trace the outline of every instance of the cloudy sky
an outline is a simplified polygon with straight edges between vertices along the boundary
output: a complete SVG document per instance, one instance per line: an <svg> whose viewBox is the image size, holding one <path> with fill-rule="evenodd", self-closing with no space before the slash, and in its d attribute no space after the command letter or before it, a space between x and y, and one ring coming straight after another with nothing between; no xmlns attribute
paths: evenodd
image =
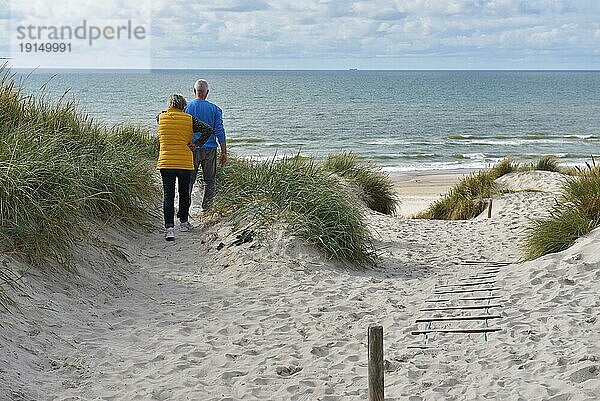
<svg viewBox="0 0 600 401"><path fill-rule="evenodd" d="M153 68L187 68L362 69L600 69L600 0L594 0L355 0L205 0L197 2L173 0L143 0L139 1L105 0L101 2L54 0L49 8L47 0L17 1L0 0L0 34L15 36L10 21L38 18L64 20L74 23L82 18L104 20L140 17L141 22L149 25L151 42L136 51L146 54ZM78 56L85 65L93 65L95 57L82 51ZM113 48L115 57L123 58L128 49ZM11 50L4 38L0 48L0 56Z"/></svg>

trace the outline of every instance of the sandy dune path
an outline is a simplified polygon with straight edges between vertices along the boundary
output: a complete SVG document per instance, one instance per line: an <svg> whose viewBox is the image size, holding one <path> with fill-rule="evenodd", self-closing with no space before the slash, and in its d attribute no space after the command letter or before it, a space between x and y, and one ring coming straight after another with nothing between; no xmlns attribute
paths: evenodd
<svg viewBox="0 0 600 401"><path fill-rule="evenodd" d="M165 243L160 233L110 231L101 234L102 241L77 254L80 275L64 279L62 272L48 272L25 279L33 297L19 297L23 313L15 313L5 324L0 361L0 400L355 400L367 398L366 333L370 323L385 326L386 399L435 400L507 399L522 400L591 400L599 390L598 292L599 264L597 232L568 251L531 262L512 265L501 270L496 280L505 301L498 324L505 329L485 342L481 335L435 335L429 341L441 350L425 352L406 348L423 340L410 334L435 286L465 278L478 269L460 262L490 260L519 262L519 245L529 218L546 214L556 195L552 191L558 177L549 175L532 179L513 177L520 187L542 180L550 192L514 192L497 197L493 217L461 222L419 221L370 213L369 217L381 255L381 265L375 270L357 271L330 263L294 239L277 238L229 247L235 236L227 226L220 225L179 234L175 243Z"/></svg>

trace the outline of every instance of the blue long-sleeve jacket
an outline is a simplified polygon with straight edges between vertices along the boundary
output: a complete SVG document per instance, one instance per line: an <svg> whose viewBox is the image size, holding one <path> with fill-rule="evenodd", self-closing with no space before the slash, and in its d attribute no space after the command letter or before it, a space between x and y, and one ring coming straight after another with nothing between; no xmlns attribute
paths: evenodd
<svg viewBox="0 0 600 401"><path fill-rule="evenodd" d="M226 137L222 119L222 110L216 105L208 101L200 99L192 99L187 105L184 111L211 126L214 130L214 132L202 147L196 149L214 149L218 147L218 144L226 144ZM201 133L196 131L192 141L196 141L200 137Z"/></svg>

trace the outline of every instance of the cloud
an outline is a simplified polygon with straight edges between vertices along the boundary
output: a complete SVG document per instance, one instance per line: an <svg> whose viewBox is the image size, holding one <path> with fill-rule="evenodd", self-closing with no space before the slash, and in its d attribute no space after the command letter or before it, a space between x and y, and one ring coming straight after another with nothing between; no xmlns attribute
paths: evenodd
<svg viewBox="0 0 600 401"><path fill-rule="evenodd" d="M590 53L597 26L593 16L600 6L590 1L532 0L454 0L444 1L422 0L328 0L266 1L244 2L231 0L181 4L174 6L172 2L162 2L165 8L171 10L168 21L155 12L155 24L173 26L177 21L181 30L192 36L197 35L198 41L187 40L190 51L199 56L218 58L220 54L226 57L244 57L276 59L280 57L292 57L318 59L338 58L411 57L415 54L427 53L432 57L445 57L449 53L472 57L491 57L494 53L510 51L516 57L528 56L538 50L555 51L558 58L568 49L569 54L585 55ZM161 53L168 54L168 35L162 31L154 31L162 35L154 41L162 48ZM195 22L182 15L193 15Z"/></svg>
<svg viewBox="0 0 600 401"><path fill-rule="evenodd" d="M11 4L15 15L27 14L33 18L60 18L77 21L90 15L100 18L132 18L138 9L152 7L152 56L156 67L175 66L187 67L199 64L222 67L244 65L244 60L275 68L292 64L303 67L317 68L364 60L364 64L377 69L404 65L402 60L411 60L416 68L446 65L449 57L454 57L457 64L468 59L480 66L506 66L506 60L532 60L538 54L543 55L548 68L565 65L565 60L573 60L572 66L600 67L598 53L600 2L592 0L300 0L206 0L199 2L176 0L146 0L134 3L122 0L104 0L100 2L87 2L84 8L79 0L36 0L21 2L14 0ZM526 64L514 64L514 68L523 68Z"/></svg>
<svg viewBox="0 0 600 401"><path fill-rule="evenodd" d="M9 36L11 44L11 52L15 66L22 67L86 67L91 68L114 67L127 68L144 67L149 68L151 64L150 36L151 32L151 0L141 0L134 3L123 0L105 0L97 2L84 2L73 0L31 0L25 3L17 0L8 2L10 9L10 17ZM62 45L68 45L68 51L23 51L24 46L39 46L49 50ZM143 29L137 35L133 35L133 29L139 27ZM103 36L100 32L108 32L107 37ZM92 40L92 35L101 35ZM57 32L53 37L50 32ZM131 29L127 28L131 21ZM96 33L91 32L92 26Z"/></svg>
<svg viewBox="0 0 600 401"><path fill-rule="evenodd" d="M269 10L269 5L266 1L262 0L229 0L227 1L222 1L218 2L218 6L213 5L212 8L207 8L213 11L236 12L245 12L262 11Z"/></svg>

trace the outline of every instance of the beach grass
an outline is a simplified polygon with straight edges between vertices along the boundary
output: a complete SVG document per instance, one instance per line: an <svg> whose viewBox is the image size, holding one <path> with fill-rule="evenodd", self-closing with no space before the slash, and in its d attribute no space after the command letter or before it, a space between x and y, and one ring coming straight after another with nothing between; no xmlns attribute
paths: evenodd
<svg viewBox="0 0 600 401"><path fill-rule="evenodd" d="M560 199L553 207L550 217L534 220L530 228L524 247L527 259L534 259L547 254L561 251L567 249L580 237L587 234L600 225L600 168L594 164L585 169L579 169L579 174L569 178L564 186Z"/></svg>
<svg viewBox="0 0 600 401"><path fill-rule="evenodd" d="M494 188L494 181L501 176L514 172L539 171L548 171L580 176L580 170L568 171L562 167L554 156L546 155L531 163L521 164L508 157L501 160L490 169L473 173L462 180L444 196L433 204L427 209L413 217L420 219L463 220L473 218L480 214L486 207L486 199L499 192L507 192Z"/></svg>
<svg viewBox="0 0 600 401"><path fill-rule="evenodd" d="M560 164L556 156L550 155L543 155L535 161L531 163L527 163L517 169L520 171L546 171L562 173L568 173L568 169L563 168Z"/></svg>
<svg viewBox="0 0 600 401"><path fill-rule="evenodd" d="M381 213L389 215L393 215L397 208L399 202L394 190L393 184L388 175L383 172L380 168L371 161L365 162L361 162L356 154L351 152L342 152L344 153L329 155L322 165L325 170L336 174L347 181L358 189L359 195L368 208Z"/></svg>
<svg viewBox="0 0 600 401"><path fill-rule="evenodd" d="M237 223L259 230L267 230L279 223L283 223L288 233L301 238L309 244L321 249L328 258L349 262L358 266L372 265L376 259L372 239L365 222L358 197L335 177L322 168L313 158L297 156L277 160L255 161L232 157L226 166L219 170L217 179L219 183L212 211L217 214L232 216Z"/></svg>
<svg viewBox="0 0 600 401"><path fill-rule="evenodd" d="M129 222L147 221L151 211L156 209L156 201L160 194L154 178L154 167L147 157L154 152L149 133L129 127L105 127L79 111L75 101L63 99L54 103L48 102L43 96L26 95L7 69L0 67L0 215L2 223L0 229L0 250L16 252L35 263L51 258L61 261L67 261L72 244L85 233L84 222L100 220L104 222L118 220Z"/></svg>
<svg viewBox="0 0 600 401"><path fill-rule="evenodd" d="M520 167L518 163L514 161L511 157L506 157L501 160L490 169L489 174L491 178L496 179L504 175L518 171Z"/></svg>
<svg viewBox="0 0 600 401"><path fill-rule="evenodd" d="M553 207L550 218L534 219L524 242L524 253L528 259L534 259L549 253L557 252L567 249L580 237L600 226L600 167L592 160L591 164L587 163L587 168L577 168L571 169L559 201ZM435 202L426 210L414 218L448 220L460 220L473 218L485 210L485 200L495 193L494 182L497 178L512 172L531 171L536 170L566 173L554 156L544 156L532 163L520 165L508 158L501 161L489 170L474 173L466 177L439 200Z"/></svg>
<svg viewBox="0 0 600 401"><path fill-rule="evenodd" d="M149 160L155 160L158 158L160 147L158 137L156 134L147 129L131 124L122 124L111 127L110 136L112 143L115 143L122 147L129 148L136 148L136 152L145 156Z"/></svg>
<svg viewBox="0 0 600 401"><path fill-rule="evenodd" d="M484 201L494 193L494 182L497 178L514 171L519 167L509 157L499 162L489 170L481 171L470 174L462 180L444 196L440 199L434 202L429 208L414 217L420 219L453 220L463 220L472 218L480 214L485 208L487 203Z"/></svg>
<svg viewBox="0 0 600 401"><path fill-rule="evenodd" d="M546 155L539 158L533 166L533 170L543 171L558 172L562 172L558 159L554 156L550 155Z"/></svg>

